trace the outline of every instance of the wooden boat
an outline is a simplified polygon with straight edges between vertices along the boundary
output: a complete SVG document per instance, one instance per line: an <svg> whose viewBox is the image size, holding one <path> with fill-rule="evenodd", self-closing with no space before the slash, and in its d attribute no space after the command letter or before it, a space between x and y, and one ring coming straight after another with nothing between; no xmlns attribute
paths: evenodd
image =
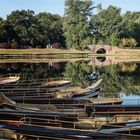
<svg viewBox="0 0 140 140"><path fill-rule="evenodd" d="M47 98L45 103L41 102L40 103L36 102L37 103L31 103L30 101L27 103L23 102L21 103L17 103L18 106L22 106L28 108L33 108L46 111L50 108L50 104L51 106L51 110L54 111L60 111L62 110L64 113L64 109L72 109L73 113L75 111L76 113L76 110L82 108L87 108L85 107L90 105L92 106L94 104L117 104L122 103L122 100L119 98L111 98L107 99L105 98L101 98L101 102L100 103L100 98L98 99L97 97L96 99L90 98L85 99L71 98L61 98L63 99L57 98L59 99L55 98L49 98L48 100ZM112 99L112 103L111 101L110 99ZM109 102L106 101L110 100L109 101ZM84 110L85 112L87 111L85 110ZM61 109L61 110L57 110L60 109Z"/></svg>
<svg viewBox="0 0 140 140"><path fill-rule="evenodd" d="M60 88L68 86L69 83L70 85L70 81L55 81L53 82L49 82L44 84L46 85L41 85L36 87L32 87L26 88L28 87L16 87L12 88L14 87L10 88L12 87L8 88L1 88L0 91L1 92L5 94L5 95L9 97L13 96L14 97L19 96L17 97L22 96L30 96L39 95L43 97L53 97L57 95L58 94L58 90L52 90L52 88L58 88L56 87Z"/></svg>
<svg viewBox="0 0 140 140"><path fill-rule="evenodd" d="M101 104L106 105L111 105L122 104L123 100L124 99L118 98L88 98L87 100L95 105L97 104L98 105L103 105Z"/></svg>
<svg viewBox="0 0 140 140"><path fill-rule="evenodd" d="M25 118L21 118L20 120L0 120L0 124L2 125L3 124L11 124L19 126L20 124L26 122L30 122L30 124L34 124L44 126L48 126L61 127L62 125L61 126L61 121L57 120L43 119L35 118L27 117L23 117Z"/></svg>
<svg viewBox="0 0 140 140"><path fill-rule="evenodd" d="M58 91L59 90L51 91L47 89L49 88L43 87L37 88L33 87L32 89L32 87L28 88L17 88L0 89L0 92L4 93L7 96L12 98L12 99L17 101L17 97L19 100L20 98L25 101L26 100L26 96L30 96L30 100L31 100L31 96L35 95L35 96L39 95L43 97L51 97L62 98L60 97L65 98L67 97L72 98L82 98L97 97L101 89L102 88L98 88L102 80L101 78L100 80L99 80L93 85L84 89L79 90L74 92L75 91L71 92L67 92L69 93ZM58 86L59 88L59 85Z"/></svg>
<svg viewBox="0 0 140 140"><path fill-rule="evenodd" d="M46 99L49 97L45 96L35 96L37 97L33 96L16 96L18 97L14 96L10 96L10 100L11 99L17 102L18 103L25 103L40 104L45 104L50 100ZM100 92L100 89L97 89L89 93L85 93L85 94L73 97L72 96L73 100L75 98L82 99L90 97L97 97ZM58 93L57 93L53 95L58 95ZM50 96L53 94L49 94Z"/></svg>
<svg viewBox="0 0 140 140"><path fill-rule="evenodd" d="M46 97L46 101L45 103L41 102L37 105L43 105L44 103L44 105L48 104L51 105L49 104L54 105L72 105L70 106L75 105L94 105L99 104L97 105L101 104L106 105L112 104L112 105L116 104L120 104L124 101L120 98L87 98L83 99L75 98L49 98L47 99ZM24 104L21 103L21 105L26 105L25 104L25 101ZM32 102L27 103L30 104L32 104ZM32 105L36 105L38 104L36 103ZM16 104L20 104L20 103L16 102L18 103Z"/></svg>
<svg viewBox="0 0 140 140"><path fill-rule="evenodd" d="M44 82L44 80L40 81L33 81L27 82L23 80L19 80L18 83L11 83L3 85L0 86L0 89L8 89L6 88L10 89L21 88L28 88L33 87L31 88L36 87L41 87L39 86L43 83L41 82Z"/></svg>
<svg viewBox="0 0 140 140"><path fill-rule="evenodd" d="M32 123L26 121L25 123L24 121L19 124L21 125L11 124L2 124L1 127L3 129L10 130L23 134L33 135L40 136L48 136L56 138L62 138L69 139L69 138L73 139L77 139L94 138L98 138L102 139L109 138L107 139L112 138L120 137L120 134L108 134L100 132L96 132L87 130L79 130L67 128L60 127L46 126L34 124L30 124Z"/></svg>
<svg viewBox="0 0 140 140"><path fill-rule="evenodd" d="M20 78L20 76L18 75L14 75L16 76L10 76L4 77L0 77L0 85L3 85L17 82Z"/></svg>
<svg viewBox="0 0 140 140"><path fill-rule="evenodd" d="M38 98L36 97L40 98L43 97L41 98L45 97L43 98L51 98L55 97L58 93L58 91L54 91L44 92L37 92L39 91L35 92L25 92L27 91L23 92L18 92L20 91L16 92L12 92L12 93L7 92L9 93L5 92L7 93L1 92L5 94L4 95L12 99L12 98L16 99L17 98L25 98L27 97L32 98L30 97L36 98L34 97Z"/></svg>
<svg viewBox="0 0 140 140"><path fill-rule="evenodd" d="M134 114L128 114L116 115L112 117L99 117L89 118L91 117L80 118L78 122L82 124L88 124L92 126L92 129L96 129L96 130L100 129L102 125L107 125L119 123L128 122L134 120L140 121L140 113L136 113ZM91 127L87 128L90 129L90 128Z"/></svg>
<svg viewBox="0 0 140 140"><path fill-rule="evenodd" d="M115 116L111 119L110 120L108 119L102 119L104 120L100 119L98 120L95 118L92 119L87 116L86 115L86 120L82 119L79 120L80 124L79 124L81 128L81 124L84 124L84 128L87 127L85 128L89 128L88 129L93 127L94 125L94 129L95 127L96 129L98 124L98 127L102 124L110 123L115 122L115 123L118 122L127 121L131 118L132 119L137 119L138 121L138 117L140 120L140 115L138 115L138 112L135 112L135 115L130 114L128 115L119 115ZM34 107L36 106L29 106L24 108L22 105L23 108L22 109L25 109L27 110L27 108L29 112L30 110L32 114L32 111L38 110L40 109L35 109ZM76 110L74 112L70 113L69 114L78 113L78 119L79 117L81 118L80 114L79 114L78 109L76 113ZM21 109L21 108L19 107L21 106L16 106L15 111L17 108ZM3 118L6 119L7 119L7 115L6 117ZM48 111L47 109L46 111ZM29 116L28 114L27 116ZM86 126L85 124L86 122ZM53 119L53 116L52 117ZM11 117L10 118L11 120ZM66 125L66 122L65 123Z"/></svg>
<svg viewBox="0 0 140 140"><path fill-rule="evenodd" d="M34 104L29 101L29 103L17 103L18 106L22 106L28 108L32 108L44 111L48 111L49 110L51 112L57 112L70 113L74 113L74 112L79 114L79 118L87 118L88 120L89 116L88 118L88 113L86 111L86 106L90 106L91 104L91 106L95 103L93 102L89 102L88 99L70 99L72 98L63 99L59 100L61 99L49 98L51 99L46 99L46 103L45 104L35 103ZM103 104L103 98L101 103ZM105 103L106 105L106 102Z"/></svg>
<svg viewBox="0 0 140 140"><path fill-rule="evenodd" d="M0 109L0 119L18 120L19 120L24 117L26 116L27 117L45 118L46 119L57 119L71 121L76 121L78 118L78 114L76 113L70 114L70 113L54 112L56 113L50 112L38 111L32 110L31 112L31 109L27 110L17 110L9 109L11 110L5 109Z"/></svg>
<svg viewBox="0 0 140 140"><path fill-rule="evenodd" d="M61 99L63 100L57 99L57 100L52 98L52 100L50 99L51 100L46 99L46 100L48 104L40 104L40 102L38 103L33 104L31 103L25 103L25 102L17 104L15 105L14 103L14 107L11 107L15 109L15 108L27 110L27 109L33 111L31 110L36 110L53 112L57 112L70 113L68 114L73 113L71 114L76 113L77 113L79 118L83 118L84 117L88 118L88 115L86 111L86 106L91 106L93 105L93 101L92 103L85 99L69 99L71 100L67 99ZM41 100L40 99L40 98L35 96L35 97L31 98L37 101ZM30 97L29 98L30 100Z"/></svg>
<svg viewBox="0 0 140 140"><path fill-rule="evenodd" d="M46 88L53 89L60 88L64 88L68 86L70 86L71 82L72 81L67 80L63 80L49 81L47 82L43 80L44 81L35 81L37 82L33 81L31 82L33 83L27 82L21 83L19 82L18 84L14 84L2 85L0 88L3 89L15 89L15 87L18 88L43 88L41 89Z"/></svg>
<svg viewBox="0 0 140 140"><path fill-rule="evenodd" d="M29 92L27 93L36 92L50 92L50 90L46 88L34 87L24 88L20 87L22 88L14 87L16 88L12 88L0 89L0 92L7 93L12 93L10 94L15 93L20 93L18 92L22 93ZM54 91L54 90L53 89L53 91Z"/></svg>
<svg viewBox="0 0 140 140"><path fill-rule="evenodd" d="M80 99L89 98L93 97L91 98L96 97L97 97L101 90L101 88L96 89L87 91L85 91L82 93L73 93L75 94L71 93L74 94L70 97L73 98L79 98Z"/></svg>
<svg viewBox="0 0 140 140"><path fill-rule="evenodd" d="M88 122L81 122L83 121L73 122L69 121L70 118L63 118L62 120L64 120L62 121L60 120L62 119L58 119L57 118L56 116L55 120L53 114L51 119L51 115L49 119L42 119L45 117L42 118L41 116L41 121L51 122L50 123L50 124L48 122L48 125L54 124L57 122L58 125L58 123L62 125L61 126L68 128L76 128L80 129L82 128L86 129L90 130L88 129L93 129L92 125ZM7 118L7 116L3 116L3 113L2 113L0 118L3 119L1 118L5 119L3 120L4 122L10 119L13 119L9 121L12 122L14 122L20 119L21 116L22 117L21 113L23 112L21 111L26 111L27 113L27 111L31 113L33 112L37 112L40 111L41 113L41 110L37 109L34 107L29 107L31 106L26 107L15 105L8 105L8 106L4 104L3 106L0 106L1 108L2 109L6 111L7 109L13 111L11 110L15 111L17 110L22 112L20 112L20 116L19 115L17 116L14 112L13 115L15 115L15 118L12 118L9 114ZM45 111L50 112L56 112L54 113L59 114L62 112L57 112L52 110L52 111L49 110L49 106L47 110L45 110ZM78 114L78 118L81 117L78 111L74 113ZM75 112L70 113L70 112L68 113L64 112L61 114L72 114ZM30 121L34 119L37 120L35 119L39 120L38 115L37 118L34 118L32 115L32 119ZM41 124L41 122L36 122L35 120L35 123ZM26 115L24 116L28 116L30 115ZM31 117L27 117L25 118L29 118ZM45 116L48 118L47 115ZM47 125L47 123L44 124ZM43 111L44 113L44 109ZM63 121L65 120L67 121ZM88 120L88 117L87 118Z"/></svg>
<svg viewBox="0 0 140 140"><path fill-rule="evenodd" d="M93 97L91 98L96 97L97 97L101 90L101 88L97 88L99 89L88 90L84 90L86 89L80 91L80 92L75 91L77 92L72 92L70 96L68 97L71 98L77 98L82 99L89 98ZM58 93L58 95L59 95L59 94Z"/></svg>
<svg viewBox="0 0 140 140"><path fill-rule="evenodd" d="M137 120L133 121L133 120L129 122L116 123L114 124L103 125L98 131L102 132L113 133L127 134L131 135L129 134L133 135L137 135L140 136L140 132L139 134L140 130L140 121L135 121Z"/></svg>
<svg viewBox="0 0 140 140"><path fill-rule="evenodd" d="M86 88L89 89L95 89L101 86L102 80L103 79L99 79L99 80L94 83L93 83L88 87Z"/></svg>
<svg viewBox="0 0 140 140"><path fill-rule="evenodd" d="M78 114L74 113L73 114L58 112L52 113L54 112L49 112L49 110L45 111L42 111L38 109L25 107L18 106L12 101L3 95L1 93L0 112L0 119L11 119L16 120L26 116L28 117L35 116L33 117L48 118L52 118L56 119L57 118L67 120L67 119L70 120L68 119L77 120L78 118Z"/></svg>
<svg viewBox="0 0 140 140"><path fill-rule="evenodd" d="M65 93L65 92L63 93L57 90L50 91L46 89L43 89L45 90L38 88L40 89L36 88L24 89L17 89L19 88L16 89L12 90L14 89L7 90L9 89L0 89L0 92L4 93L7 96L12 98L12 99L17 97L17 96L22 98L22 99L27 96L30 96L39 95L43 97L49 97L64 98L81 98L81 99L93 97L97 97L100 92L101 88L90 90L88 90L84 89L79 92L71 93L73 92L69 93Z"/></svg>
<svg viewBox="0 0 140 140"><path fill-rule="evenodd" d="M12 97L16 98L18 97L23 98L28 96L32 97L31 96L35 97L34 96L49 98L55 97L58 93L60 91L56 90L49 90L45 88L18 88L12 89L14 88L10 89L12 88L8 89L0 89L0 92L4 94L8 97L9 97L13 98Z"/></svg>
<svg viewBox="0 0 140 140"><path fill-rule="evenodd" d="M65 80L59 80L61 81L57 81L43 82L45 81L41 82L39 82L33 83L35 82L31 83L25 83L19 84L21 83L17 84L13 84L5 85L1 86L1 88L6 89L7 88L11 88L11 89L15 88L15 86L19 88L27 88L32 87L32 88L36 87L41 88L53 88L51 89L60 88L64 88L70 85L71 83L71 81Z"/></svg>
<svg viewBox="0 0 140 140"><path fill-rule="evenodd" d="M74 122L70 121L66 121L55 119L56 120L52 119L45 119L41 118L29 117L24 117L19 120L0 120L0 124L11 124L20 125L21 123L28 122L31 124L43 126L47 126L60 127L66 128L77 129L92 130L93 130L93 127L88 123L84 123L86 122L82 123L81 121Z"/></svg>
<svg viewBox="0 0 140 140"><path fill-rule="evenodd" d="M98 140L105 139L109 139L107 140L114 138L112 139L119 140L117 139L122 140L130 139L133 140L139 140L140 137L135 135L123 134L111 133L96 131L98 132L91 131L79 130L69 129L65 129L60 127L60 128L58 127L55 129L55 127L47 127L36 125L29 124L25 123L21 123L19 126L19 127L13 124L8 124L2 125L2 127L0 129L1 132L5 130L5 135L2 136L7 136L9 132L10 133L13 133L18 135L13 138L18 139L24 139L22 138L29 139L39 139L44 140L49 139L59 139L76 140L91 140L95 139ZM55 130L56 130L57 128L56 135L53 130ZM39 130L38 133L36 133L37 129ZM33 129L31 129L29 131L29 127ZM45 132L45 130L49 132L50 133ZM22 125L26 125L26 127L24 126ZM65 131L60 131L63 130ZM40 133L39 135L37 134ZM23 129L24 127L24 131ZM51 131L52 129L52 133Z"/></svg>
<svg viewBox="0 0 140 140"><path fill-rule="evenodd" d="M94 105L92 106L86 106L86 110L89 115L89 116L96 117L104 117L102 116L107 117L113 117L114 115L121 114L131 114L129 113L133 114L140 113L140 105Z"/></svg>
<svg viewBox="0 0 140 140"><path fill-rule="evenodd" d="M101 89L102 88L95 88L98 87L100 82L101 82L101 80L96 82L98 82L98 84L94 85L94 88L96 89L91 89L91 87L89 88L83 89L79 91L68 93L67 95L69 94L70 96L66 96L65 93L63 93L57 90L53 91L48 91L48 89L45 90L47 91L42 91L41 92L42 88L40 89L36 88L32 88L28 89L29 88L21 89L23 88L9 89L1 89L0 91L13 100L17 102L21 102L20 103L24 101L26 103L28 103L29 100L31 103L37 102L36 103L38 102L36 101L35 102L35 96L39 97L38 103L39 102L40 102L44 103L46 99L46 97L49 98L55 97L58 98L62 97L65 98L69 97L70 98L77 98L81 99L93 97L97 97ZM37 100L37 97L36 99Z"/></svg>
<svg viewBox="0 0 140 140"><path fill-rule="evenodd" d="M61 81L51 81L46 83L42 83L40 87L53 88L64 88L68 86L70 86L71 82L72 81L63 80L59 80Z"/></svg>
<svg viewBox="0 0 140 140"><path fill-rule="evenodd" d="M108 99L104 98L92 99L94 98L90 99L92 98L88 99L90 98L85 99L71 98L61 98L63 99L57 98L59 99L55 98L46 98L46 100L45 104L41 102L37 104L38 103L33 104L32 102L27 103L23 102L24 103L18 103L18 104L7 97L3 94L1 92L0 97L0 103L4 104L15 105L29 107L37 108L39 109L44 108L43 110L48 107L48 106L53 105L59 108L67 108L69 107L74 108L72 107L81 108L85 108L85 106L89 105L98 104L96 103L101 104L99 103L104 104L113 104L117 103L117 104L122 102L122 100L118 98L110 98ZM31 97L35 99L37 98L38 100L43 97L37 96L36 96ZM112 103L110 100L111 99L112 99ZM29 97L30 99L30 96L26 96ZM108 100L110 101L109 103ZM19 98L18 96L17 98Z"/></svg>
<svg viewBox="0 0 140 140"><path fill-rule="evenodd" d="M15 105L17 103L13 101L6 97L4 94L0 93L0 104Z"/></svg>
<svg viewBox="0 0 140 140"><path fill-rule="evenodd" d="M128 122L134 120L138 120L136 121L140 120L140 116L139 113L135 113L137 114L128 114L124 115L126 114L118 115L113 116L113 118L109 118L105 120L111 124L116 123Z"/></svg>
<svg viewBox="0 0 140 140"><path fill-rule="evenodd" d="M99 79L99 80L89 86L85 88L71 86L67 88L60 89L59 91L61 92L59 96L61 96L58 98L61 98L67 96L72 97L70 96L74 96L78 95L76 96L83 94L83 93L87 93L100 88L102 81L102 79Z"/></svg>
<svg viewBox="0 0 140 140"><path fill-rule="evenodd" d="M85 88L76 87L72 87L65 89L61 89L59 95L58 93L57 98L82 98L80 99L84 98L97 97L99 93L99 91L102 89L100 88L102 81L102 79L99 79L99 80L90 86Z"/></svg>

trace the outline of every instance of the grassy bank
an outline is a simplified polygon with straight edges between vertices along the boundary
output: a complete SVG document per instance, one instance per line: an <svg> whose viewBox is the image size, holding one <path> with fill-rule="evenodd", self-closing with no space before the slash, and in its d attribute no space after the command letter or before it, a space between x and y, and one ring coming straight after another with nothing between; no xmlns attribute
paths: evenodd
<svg viewBox="0 0 140 140"><path fill-rule="evenodd" d="M0 55L35 55L40 54L44 55L59 54L93 54L94 52L86 50L83 51L72 49L67 50L63 49L0 49Z"/></svg>
<svg viewBox="0 0 140 140"><path fill-rule="evenodd" d="M66 56L66 58L79 57L101 56L106 56L104 55L109 56L139 56L140 58L140 49L120 49L120 48L114 51L115 52L110 52L107 54L94 54L96 53L89 50L85 50L83 51L72 49L51 49L53 48L49 49L45 48L46 49L0 49L0 55L3 56L25 56L25 57L27 56L36 57L37 55L41 57L42 54L42 58L47 56L47 58L53 58L51 57L57 58L61 58L61 57L65 58Z"/></svg>

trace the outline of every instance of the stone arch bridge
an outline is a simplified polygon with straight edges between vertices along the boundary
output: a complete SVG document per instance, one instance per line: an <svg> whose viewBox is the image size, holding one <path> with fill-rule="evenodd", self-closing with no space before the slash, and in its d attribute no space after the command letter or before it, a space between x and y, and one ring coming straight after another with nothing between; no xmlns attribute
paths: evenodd
<svg viewBox="0 0 140 140"><path fill-rule="evenodd" d="M96 53L109 54L107 53L113 52L117 52L115 51L119 48L117 46L103 45L89 45L88 47L90 50L95 52Z"/></svg>

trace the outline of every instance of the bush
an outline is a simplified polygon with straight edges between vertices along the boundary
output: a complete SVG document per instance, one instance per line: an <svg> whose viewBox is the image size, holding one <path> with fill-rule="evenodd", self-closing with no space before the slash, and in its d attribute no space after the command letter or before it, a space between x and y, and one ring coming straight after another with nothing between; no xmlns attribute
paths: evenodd
<svg viewBox="0 0 140 140"><path fill-rule="evenodd" d="M19 48L19 46L17 42L15 41L11 43L10 46L11 49L15 49Z"/></svg>
<svg viewBox="0 0 140 140"><path fill-rule="evenodd" d="M129 41L130 47L136 47L138 43L137 42L135 39L131 38Z"/></svg>
<svg viewBox="0 0 140 140"><path fill-rule="evenodd" d="M123 48L126 47L136 47L137 43L137 41L133 38L123 38L120 43L119 46Z"/></svg>
<svg viewBox="0 0 140 140"><path fill-rule="evenodd" d="M1 43L0 44L0 49L9 49L9 44L5 42Z"/></svg>
<svg viewBox="0 0 140 140"><path fill-rule="evenodd" d="M54 43L53 45L52 43L52 48L59 49L61 49L62 48L61 43Z"/></svg>

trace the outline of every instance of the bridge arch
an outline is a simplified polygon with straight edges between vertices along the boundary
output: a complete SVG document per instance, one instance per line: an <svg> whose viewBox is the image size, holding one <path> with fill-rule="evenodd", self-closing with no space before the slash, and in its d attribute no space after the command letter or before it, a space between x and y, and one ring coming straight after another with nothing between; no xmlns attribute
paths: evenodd
<svg viewBox="0 0 140 140"><path fill-rule="evenodd" d="M103 45L89 45L88 47L90 50L95 52L96 53L108 54L110 52L117 52L115 51L119 48L117 46Z"/></svg>
<svg viewBox="0 0 140 140"><path fill-rule="evenodd" d="M95 53L100 54L106 54L107 52L108 51L104 48L100 48L96 50Z"/></svg>

